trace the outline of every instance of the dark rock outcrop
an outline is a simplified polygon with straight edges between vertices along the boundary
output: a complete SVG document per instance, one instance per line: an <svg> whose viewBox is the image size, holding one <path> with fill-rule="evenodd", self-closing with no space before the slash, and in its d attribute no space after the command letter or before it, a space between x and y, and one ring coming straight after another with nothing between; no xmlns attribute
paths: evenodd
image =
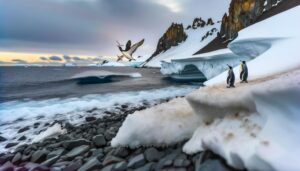
<svg viewBox="0 0 300 171"><path fill-rule="evenodd" d="M172 23L172 24L167 30L161 38L159 39L156 50L153 54L152 57L157 55L162 52L167 50L173 46L177 46L180 43L185 41L187 37L186 33L184 32L184 28L182 24Z"/></svg>
<svg viewBox="0 0 300 171"><path fill-rule="evenodd" d="M266 11L271 9L273 4L277 4L277 0L232 0L230 6L228 13L224 14L221 27L220 34L221 37L226 40L232 40L237 37L238 31L256 22L257 19Z"/></svg>

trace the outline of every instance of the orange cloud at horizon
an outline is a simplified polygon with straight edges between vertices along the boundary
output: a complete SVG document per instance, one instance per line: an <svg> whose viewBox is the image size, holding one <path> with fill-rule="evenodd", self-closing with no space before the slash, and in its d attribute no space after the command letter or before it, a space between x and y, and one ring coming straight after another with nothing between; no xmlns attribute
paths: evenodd
<svg viewBox="0 0 300 171"><path fill-rule="evenodd" d="M14 59L18 59L27 61L28 63L39 62L46 62L42 60L41 61L40 57L44 57L57 56L61 57L64 55L62 54L56 54L38 53L30 53L12 52L1 52L0 50L0 61L5 62L13 62ZM96 56L89 56L73 55L69 55L72 56L77 56L83 58L94 57ZM64 62L62 61L56 61L59 62Z"/></svg>

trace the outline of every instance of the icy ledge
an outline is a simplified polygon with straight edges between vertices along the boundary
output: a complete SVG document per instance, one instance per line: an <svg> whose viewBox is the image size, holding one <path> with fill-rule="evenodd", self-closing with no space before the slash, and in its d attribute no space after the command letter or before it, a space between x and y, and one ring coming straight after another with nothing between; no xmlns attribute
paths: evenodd
<svg viewBox="0 0 300 171"><path fill-rule="evenodd" d="M183 98L176 99L168 103L159 105L152 108L137 112L127 117L117 135L112 141L112 146L127 146L134 147L142 145L167 145L190 138L190 139L185 145L183 150L187 153L195 153L205 149L209 149L225 158L228 164L239 169L246 168L250 170L300 170L300 164L298 160L300 138L300 117L299 113L300 109L299 103L300 99L300 70L274 76L255 80L248 84L238 84L238 88L226 90L223 85L202 88L188 95L187 99L189 103ZM189 104L193 107L193 111Z"/></svg>

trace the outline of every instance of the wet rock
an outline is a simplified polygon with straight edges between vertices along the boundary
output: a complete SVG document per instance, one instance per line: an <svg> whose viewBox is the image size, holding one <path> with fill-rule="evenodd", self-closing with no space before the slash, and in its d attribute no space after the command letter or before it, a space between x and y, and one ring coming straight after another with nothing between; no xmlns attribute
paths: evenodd
<svg viewBox="0 0 300 171"><path fill-rule="evenodd" d="M82 166L80 167L78 171L89 171L94 169L99 168L102 166L99 160L95 157L93 158L88 161Z"/></svg>
<svg viewBox="0 0 300 171"><path fill-rule="evenodd" d="M102 171L113 171L114 165L114 164L106 166L105 167L100 170Z"/></svg>
<svg viewBox="0 0 300 171"><path fill-rule="evenodd" d="M197 171L228 171L230 170L226 168L221 161L217 160L208 160L204 162L198 169L199 170L194 170Z"/></svg>
<svg viewBox="0 0 300 171"><path fill-rule="evenodd" d="M85 118L86 122L91 122L96 120L96 118L97 117L89 116Z"/></svg>
<svg viewBox="0 0 300 171"><path fill-rule="evenodd" d="M116 164L115 165L113 170L116 171L121 171L126 170L127 166L127 162L125 161L121 161L123 162L120 162Z"/></svg>
<svg viewBox="0 0 300 171"><path fill-rule="evenodd" d="M31 127L28 126L24 127L18 130L18 133L21 133L29 130L30 128Z"/></svg>
<svg viewBox="0 0 300 171"><path fill-rule="evenodd" d="M26 136L22 136L17 140L22 141L23 141L27 139L27 137Z"/></svg>
<svg viewBox="0 0 300 171"><path fill-rule="evenodd" d="M18 167L17 169L16 167L14 171L28 171L28 169L24 167Z"/></svg>
<svg viewBox="0 0 300 171"><path fill-rule="evenodd" d="M160 153L156 148L151 148L147 149L144 153L146 160L150 162L157 161L164 155L161 151Z"/></svg>
<svg viewBox="0 0 300 171"><path fill-rule="evenodd" d="M58 149L49 153L47 156L47 159L54 158L52 157L64 155L67 151L65 149L61 148L59 149Z"/></svg>
<svg viewBox="0 0 300 171"><path fill-rule="evenodd" d="M37 150L39 151L35 151L32 155L31 158L31 162L38 163L40 163L46 160L47 154L50 152L46 150Z"/></svg>
<svg viewBox="0 0 300 171"><path fill-rule="evenodd" d="M40 123L36 122L37 123L33 123L35 124L33 125L35 129L39 127Z"/></svg>
<svg viewBox="0 0 300 171"><path fill-rule="evenodd" d="M12 142L14 143L9 143L4 147L6 148L10 148L17 145L19 144L17 143Z"/></svg>
<svg viewBox="0 0 300 171"><path fill-rule="evenodd" d="M97 135L93 137L93 141L94 143L97 147L101 147L106 145L106 141L104 136L101 134L99 135Z"/></svg>
<svg viewBox="0 0 300 171"><path fill-rule="evenodd" d="M1 136L0 137L0 142L3 142L7 140L7 139Z"/></svg>
<svg viewBox="0 0 300 171"><path fill-rule="evenodd" d="M150 171L154 169L155 167L155 163L151 162L152 163L147 163L147 164L141 167L134 170L135 171Z"/></svg>
<svg viewBox="0 0 300 171"><path fill-rule="evenodd" d="M124 104L120 106L125 109L126 108L128 108L128 105L127 105Z"/></svg>
<svg viewBox="0 0 300 171"><path fill-rule="evenodd" d="M8 161L12 160L15 155L13 153L9 153L5 155L0 157L0 165L2 165Z"/></svg>
<svg viewBox="0 0 300 171"><path fill-rule="evenodd" d="M31 154L30 152L29 154L23 154L22 157L22 161L29 161L31 157L32 152Z"/></svg>
<svg viewBox="0 0 300 171"><path fill-rule="evenodd" d="M69 152L66 154L66 155L68 159L72 159L76 157L77 156L81 155L87 152L88 150L89 152L89 145L83 145L78 147L77 147L73 149Z"/></svg>
<svg viewBox="0 0 300 171"><path fill-rule="evenodd" d="M193 157L193 161L195 169L195 171L198 171L200 167L203 160L204 152L200 152L202 153L196 155L196 156Z"/></svg>
<svg viewBox="0 0 300 171"><path fill-rule="evenodd" d="M63 169L61 170L64 171L74 171L79 169L82 165L82 161L80 159L79 161L75 161L71 163Z"/></svg>
<svg viewBox="0 0 300 171"><path fill-rule="evenodd" d="M173 161L180 153L180 149L176 149L178 150L174 150L170 152L172 153L168 155L159 160L158 164L157 165L155 170L161 170L164 166L168 166L172 165Z"/></svg>
<svg viewBox="0 0 300 171"><path fill-rule="evenodd" d="M20 153L16 153L16 154L12 160L12 163L15 164L19 164L20 163L22 158L22 154Z"/></svg>
<svg viewBox="0 0 300 171"><path fill-rule="evenodd" d="M3 171L14 171L14 167L12 163L8 161L9 162L7 162L3 165L0 167L0 170Z"/></svg>
<svg viewBox="0 0 300 171"><path fill-rule="evenodd" d="M110 155L107 155L103 161L104 162L102 162L104 166L114 163L118 163L119 162L124 161L124 159L114 156Z"/></svg>
<svg viewBox="0 0 300 171"><path fill-rule="evenodd" d="M128 164L128 168L133 168L133 169L143 166L146 162L143 154L140 154L130 159Z"/></svg>
<svg viewBox="0 0 300 171"><path fill-rule="evenodd" d="M58 162L58 160L56 163L51 166L52 167L65 167L70 164L70 161L62 161Z"/></svg>
<svg viewBox="0 0 300 171"><path fill-rule="evenodd" d="M175 159L173 165L176 167L186 167L190 165L191 163L189 160L180 158L179 159Z"/></svg>
<svg viewBox="0 0 300 171"><path fill-rule="evenodd" d="M117 148L112 150L111 154L115 156L117 156L123 158L127 157L129 154L129 150L127 148L123 147L117 147Z"/></svg>
<svg viewBox="0 0 300 171"><path fill-rule="evenodd" d="M41 165L45 166L49 166L48 167L53 165L60 157L61 156L57 156L53 157L41 163Z"/></svg>
<svg viewBox="0 0 300 171"><path fill-rule="evenodd" d="M63 147L69 150L70 150L76 147L83 145L90 145L91 143L91 142L85 139L78 139L76 140L72 140L64 141L62 144Z"/></svg>

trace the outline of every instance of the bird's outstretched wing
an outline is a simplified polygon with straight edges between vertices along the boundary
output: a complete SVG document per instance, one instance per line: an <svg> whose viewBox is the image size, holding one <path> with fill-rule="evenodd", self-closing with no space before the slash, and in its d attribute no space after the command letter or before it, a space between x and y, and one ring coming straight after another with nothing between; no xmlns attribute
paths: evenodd
<svg viewBox="0 0 300 171"><path fill-rule="evenodd" d="M137 43L134 44L128 51L128 52L131 56L137 49L139 47L144 43L144 39L143 39Z"/></svg>
<svg viewBox="0 0 300 171"><path fill-rule="evenodd" d="M126 42L126 46L125 51L128 51L130 49L131 45L131 40L128 40L127 44Z"/></svg>

